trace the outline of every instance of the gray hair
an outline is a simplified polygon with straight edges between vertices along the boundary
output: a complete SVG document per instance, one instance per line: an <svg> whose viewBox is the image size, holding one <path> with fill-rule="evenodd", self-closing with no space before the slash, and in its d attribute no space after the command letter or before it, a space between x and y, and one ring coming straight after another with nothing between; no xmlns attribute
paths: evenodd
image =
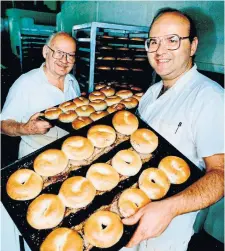
<svg viewBox="0 0 225 251"><path fill-rule="evenodd" d="M50 46L53 39L57 36L63 35L69 37L73 39L76 44L76 40L69 34L63 31L58 31L60 32L55 32L50 35L46 40L46 45Z"/></svg>

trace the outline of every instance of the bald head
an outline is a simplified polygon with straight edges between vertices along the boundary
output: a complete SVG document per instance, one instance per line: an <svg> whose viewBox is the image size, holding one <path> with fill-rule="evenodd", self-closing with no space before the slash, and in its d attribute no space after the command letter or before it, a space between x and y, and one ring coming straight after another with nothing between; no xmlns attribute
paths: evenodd
<svg viewBox="0 0 225 251"><path fill-rule="evenodd" d="M166 9L161 9L155 16L150 26L150 32L151 32L153 24L154 24L160 20L166 20L170 21L173 19L175 19L183 25L184 28L186 28L190 38L191 43L192 41L196 36L197 38L197 33L195 25L193 21L187 14L180 11L176 9L168 8L164 8Z"/></svg>
<svg viewBox="0 0 225 251"><path fill-rule="evenodd" d="M64 39L76 45L76 42L74 38L67 33L63 31L59 31L61 32L53 33L46 41L46 45L51 46L53 46L56 39L57 41L58 37L60 39Z"/></svg>

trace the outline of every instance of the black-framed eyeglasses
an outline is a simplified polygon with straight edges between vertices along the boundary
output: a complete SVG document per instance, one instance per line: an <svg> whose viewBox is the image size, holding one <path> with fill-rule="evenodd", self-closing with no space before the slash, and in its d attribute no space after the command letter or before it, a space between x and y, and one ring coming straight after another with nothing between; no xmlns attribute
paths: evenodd
<svg viewBox="0 0 225 251"><path fill-rule="evenodd" d="M175 50L179 49L181 43L181 39L182 40L190 38L190 36L182 37L176 34L171 34L167 35L159 37L149 37L145 42L145 48L147 52L152 53L157 51L161 43L163 43L165 47L169 50Z"/></svg>
<svg viewBox="0 0 225 251"><path fill-rule="evenodd" d="M74 63L75 61L75 54L72 54L68 53L58 50L54 50L47 45L48 48L53 52L52 57L56 59L61 59L65 56L63 55L66 55L67 62L70 63Z"/></svg>

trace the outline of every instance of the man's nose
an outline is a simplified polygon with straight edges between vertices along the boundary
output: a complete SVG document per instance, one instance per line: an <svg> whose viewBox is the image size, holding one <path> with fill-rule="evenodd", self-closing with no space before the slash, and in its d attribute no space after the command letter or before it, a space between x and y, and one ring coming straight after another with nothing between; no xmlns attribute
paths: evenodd
<svg viewBox="0 0 225 251"><path fill-rule="evenodd" d="M166 52L167 50L167 48L163 40L160 40L158 49L157 49L156 53L160 55Z"/></svg>
<svg viewBox="0 0 225 251"><path fill-rule="evenodd" d="M61 60L63 63L67 63L67 55L65 54L63 54L63 58L62 56Z"/></svg>

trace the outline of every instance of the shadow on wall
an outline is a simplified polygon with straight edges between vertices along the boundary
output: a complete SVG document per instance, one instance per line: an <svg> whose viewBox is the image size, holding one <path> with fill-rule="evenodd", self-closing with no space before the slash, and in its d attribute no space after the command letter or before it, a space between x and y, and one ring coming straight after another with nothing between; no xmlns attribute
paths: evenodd
<svg viewBox="0 0 225 251"><path fill-rule="evenodd" d="M195 59L197 62L206 63L208 64L209 62L213 64L213 57L217 40L215 25L213 19L209 16L202 12L201 8L195 8L189 7L191 8L183 8L182 11L188 14L193 20L196 25L198 39L199 41L198 48L196 54L196 59ZM198 58L202 58L199 61Z"/></svg>

